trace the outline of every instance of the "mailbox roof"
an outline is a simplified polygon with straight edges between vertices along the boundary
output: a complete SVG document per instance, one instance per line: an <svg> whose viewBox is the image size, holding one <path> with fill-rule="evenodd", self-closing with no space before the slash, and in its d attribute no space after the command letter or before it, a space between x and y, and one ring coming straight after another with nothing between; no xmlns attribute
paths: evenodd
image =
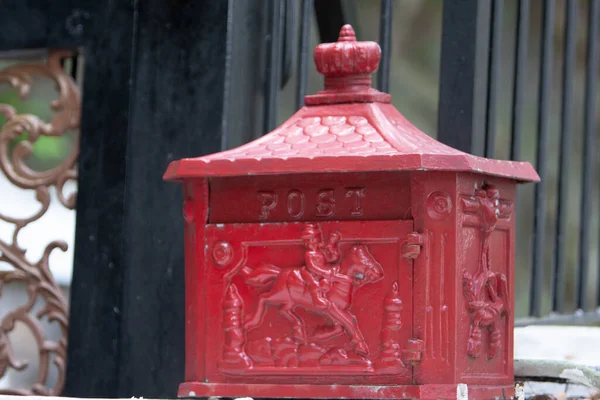
<svg viewBox="0 0 600 400"><path fill-rule="evenodd" d="M337 43L321 45L314 51L318 71L325 74L325 90L312 96L306 96L306 106L302 108L277 129L254 141L234 149L201 157L182 159L171 163L163 177L168 180L216 176L263 175L321 172L406 171L413 170L471 172L523 181L539 181L539 176L529 163L486 159L462 152L440 143L415 127L391 103L391 96L370 88L370 73L377 68L380 53L379 46L373 42L357 42L352 40L354 32L345 25Z"/></svg>

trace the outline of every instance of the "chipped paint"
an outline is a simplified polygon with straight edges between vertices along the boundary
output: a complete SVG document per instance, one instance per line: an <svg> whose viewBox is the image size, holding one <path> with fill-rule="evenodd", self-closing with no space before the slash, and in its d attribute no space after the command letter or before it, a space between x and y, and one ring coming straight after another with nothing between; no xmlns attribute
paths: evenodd
<svg viewBox="0 0 600 400"><path fill-rule="evenodd" d="M457 392L456 399L459 400L468 400L468 386L465 384L458 384L457 387Z"/></svg>

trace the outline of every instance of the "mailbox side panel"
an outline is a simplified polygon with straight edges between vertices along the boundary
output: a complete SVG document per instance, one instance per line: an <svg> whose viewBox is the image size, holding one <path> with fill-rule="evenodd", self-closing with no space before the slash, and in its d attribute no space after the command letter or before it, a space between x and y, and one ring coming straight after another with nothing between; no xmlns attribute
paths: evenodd
<svg viewBox="0 0 600 400"><path fill-rule="evenodd" d="M516 183L506 179L497 179L471 174L459 174L457 192L458 222L456 234L458 239L457 254L458 265L455 278L460 284L457 291L459 306L456 352L459 356L460 381L468 384L489 385L512 385L514 381L513 374L514 288L514 265L515 207Z"/></svg>
<svg viewBox="0 0 600 400"><path fill-rule="evenodd" d="M205 352L205 306L206 300L204 246L205 226L208 216L208 185L206 179L189 180L184 183L184 198L183 211L185 231L185 287L186 305L185 316L186 320L185 331L185 347L186 351L185 364L185 380L190 381L203 381L205 374L205 360L202 356Z"/></svg>
<svg viewBox="0 0 600 400"><path fill-rule="evenodd" d="M415 231L423 235L424 242L422 252L414 261L414 337L422 341L423 349L421 360L414 366L415 384L447 384L456 382L456 331L461 328L456 326L457 304L457 295L460 289L455 279L456 273L456 173L426 172L414 172L411 178L411 209L414 222Z"/></svg>

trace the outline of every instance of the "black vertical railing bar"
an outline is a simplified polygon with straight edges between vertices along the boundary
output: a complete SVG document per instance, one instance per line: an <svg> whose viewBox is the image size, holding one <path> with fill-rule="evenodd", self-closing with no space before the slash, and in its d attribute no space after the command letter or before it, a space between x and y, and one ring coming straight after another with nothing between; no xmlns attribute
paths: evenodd
<svg viewBox="0 0 600 400"><path fill-rule="evenodd" d="M517 14L515 44L515 54L513 70L514 76L513 82L511 120L511 131L509 159L517 161L521 159L523 109L527 68L528 52L530 0L519 0L517 6ZM516 203L514 212L515 218L519 218L521 213L520 201ZM517 187L517 195L521 188Z"/></svg>
<svg viewBox="0 0 600 400"><path fill-rule="evenodd" d="M309 52L309 47L311 20L313 5L313 0L302 0L300 18L301 18L300 27L299 44L298 67L297 65L298 72L296 105L298 110L299 109L304 106L304 96L306 95L307 87Z"/></svg>
<svg viewBox="0 0 600 400"><path fill-rule="evenodd" d="M519 0L517 14L516 45L516 53L514 67L514 81L512 101L511 137L510 160L521 160L521 154L522 122L523 112L523 102L525 90L525 81L527 69L527 59L528 53L527 48L529 33L529 26L530 4L530 0Z"/></svg>
<svg viewBox="0 0 600 400"><path fill-rule="evenodd" d="M544 0L543 7L542 38L540 64L541 73L539 87L539 106L537 119L538 127L538 144L536 158L536 168L541 180L535 187L534 196L535 209L533 227L533 238L532 267L529 310L531 316L540 317L542 310L544 252L545 244L546 214L547 170L548 140L550 124L551 91L553 50L553 32L555 9L555 0Z"/></svg>
<svg viewBox="0 0 600 400"><path fill-rule="evenodd" d="M381 60L378 73L378 89L383 92L389 92L391 57L391 43L392 29L393 7L393 0L382 0L381 3L380 26L380 33L379 38L382 54Z"/></svg>
<svg viewBox="0 0 600 400"><path fill-rule="evenodd" d="M598 69L599 57L598 50L600 30L600 0L590 0L588 11L586 68L586 78L584 97L584 125L582 179L581 192L581 221L579 227L579 237L578 260L577 292L583 294L583 288L586 283L584 273L588 271L582 266L589 266L591 248L590 250L591 230L592 198L591 194L594 182L594 177L596 144L595 137L597 128L595 119L598 79ZM600 273L598 280L596 305L600 305ZM577 307L581 308L584 301L577 296ZM600 261L598 267L600 272Z"/></svg>
<svg viewBox="0 0 600 400"><path fill-rule="evenodd" d="M566 272L565 243L567 226L569 169L572 137L572 106L575 59L577 24L577 2L568 0L565 4L565 15L566 15L564 40L561 109L561 122L559 160L558 193L557 206L557 229L555 237L553 260L552 299L552 310L560 313L564 312L565 270ZM581 264L580 269L585 268Z"/></svg>
<svg viewBox="0 0 600 400"><path fill-rule="evenodd" d="M460 1L443 1L440 68L439 77L437 137L440 142L465 152L480 156L484 156L485 138L480 132L485 132L488 79L488 72L491 5L489 1L473 0L464 0Z"/></svg>
<svg viewBox="0 0 600 400"><path fill-rule="evenodd" d="M224 85L223 91L224 95L223 110L223 114L226 116L230 115L231 99L230 101L232 75L231 71L233 42L232 38L233 36L233 30L229 28L233 26L234 11L232 7L229 7L227 15L227 24L228 28L227 33L227 39L225 44L226 59L226 63ZM224 151L228 149L228 145L230 133L230 128L226 117L224 121L222 125L220 151Z"/></svg>
<svg viewBox="0 0 600 400"><path fill-rule="evenodd" d="M490 158L494 158L497 108L498 90L498 86L500 70L502 34L502 20L503 6L504 2L501 0L492 0L492 11L490 35L490 40L489 63L488 65L489 71L487 99L487 112L485 134L485 145L484 156Z"/></svg>
<svg viewBox="0 0 600 400"><path fill-rule="evenodd" d="M281 80L281 51L283 28L284 15L282 7L284 3L278 0L269 0L267 3L267 12L268 18L267 33L265 42L267 59L264 78L264 97L265 95L263 122L263 134L272 131L277 125L278 108Z"/></svg>
<svg viewBox="0 0 600 400"><path fill-rule="evenodd" d="M349 22L347 16L347 10L344 8L341 0L314 0L314 6L320 42L333 42L337 41L341 27L345 24ZM360 36L358 33L358 27L354 26L355 31L357 31L357 35Z"/></svg>
<svg viewBox="0 0 600 400"><path fill-rule="evenodd" d="M227 16L227 40L222 43L227 55L225 69L224 91L225 95L224 105L222 146L223 150L235 148L263 135L264 99L264 70L266 63L265 35L267 30L267 22L266 8L263 0L248 0L242 1L226 0L230 5Z"/></svg>
<svg viewBox="0 0 600 400"><path fill-rule="evenodd" d="M281 30L282 39L280 40L281 58L280 88L283 89L291 77L293 69L292 64L296 54L295 48L298 19L295 6L296 0L284 0L283 3Z"/></svg>

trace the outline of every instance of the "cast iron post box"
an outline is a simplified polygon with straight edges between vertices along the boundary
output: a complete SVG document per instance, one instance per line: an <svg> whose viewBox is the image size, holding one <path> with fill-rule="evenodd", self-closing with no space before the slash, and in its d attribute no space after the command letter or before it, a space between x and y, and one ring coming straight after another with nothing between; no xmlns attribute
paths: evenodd
<svg viewBox="0 0 600 400"><path fill-rule="evenodd" d="M186 276L186 381L179 387L179 396L335 398L456 398L458 383L468 384L471 398L492 398L513 393L513 330L515 221L514 216L516 183L540 180L530 163L491 160L466 154L437 142L413 126L391 105L391 96L371 88L371 73L377 69L381 50L376 42L357 42L352 27L343 26L338 42L318 45L313 55L319 72L325 75L325 90L305 98L306 105L274 131L244 146L212 155L173 161L163 177L184 184L184 205Z"/></svg>

